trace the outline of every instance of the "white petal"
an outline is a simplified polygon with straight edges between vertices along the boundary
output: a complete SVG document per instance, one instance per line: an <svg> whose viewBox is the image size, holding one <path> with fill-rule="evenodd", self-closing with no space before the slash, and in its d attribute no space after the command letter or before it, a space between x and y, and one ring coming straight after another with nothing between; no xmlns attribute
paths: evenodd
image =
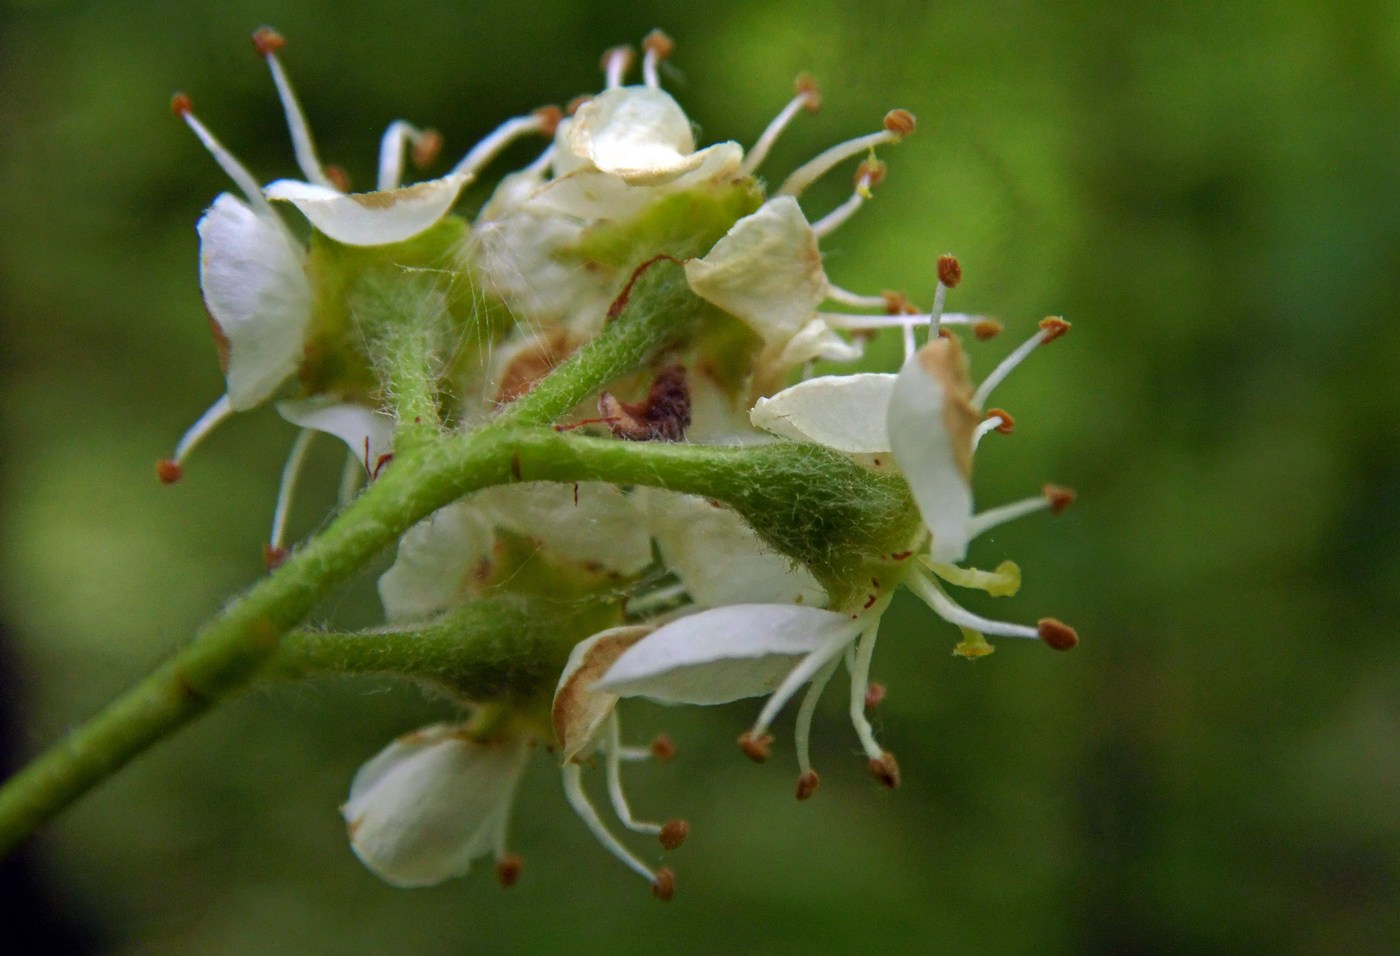
<svg viewBox="0 0 1400 956"><path fill-rule="evenodd" d="M861 624L844 615L820 609L794 605L744 604L711 609L668 623L635 645L620 657L596 688L624 696L644 696L668 703L716 704L771 693L792 669L813 651L856 636Z"/></svg>
<svg viewBox="0 0 1400 956"><path fill-rule="evenodd" d="M467 178L461 175L449 175L441 178L387 191L344 194L330 188L293 180L279 180L265 188L267 199L287 201L295 205L320 232L341 243L359 246L374 246L407 240L433 225L451 208Z"/></svg>
<svg viewBox="0 0 1400 956"><path fill-rule="evenodd" d="M760 398L749 415L753 424L785 438L811 442L850 454L877 454L891 450L885 421L896 376L892 374L863 373L840 376L822 376L803 381L768 398Z"/></svg>
<svg viewBox="0 0 1400 956"><path fill-rule="evenodd" d="M481 490L469 501L500 528L537 540L552 556L586 565L593 565L624 576L637 573L651 563L651 547L640 505L611 485L597 482L578 482L576 503L574 484L527 482Z"/></svg>
<svg viewBox="0 0 1400 956"><path fill-rule="evenodd" d="M907 480L924 521L933 536L931 555L936 562L958 562L965 557L969 534L968 521L973 511L970 478L973 433L980 418L970 404L971 387L967 380L965 360L955 338L939 338L909 358L898 375L890 399L887 426L892 452Z"/></svg>
<svg viewBox="0 0 1400 956"><path fill-rule="evenodd" d="M770 200L754 213L739 220L704 257L686 262L685 271L693 292L744 321L770 345L781 345L798 332L810 319L827 293L828 283L822 267L817 238L794 198L785 196Z"/></svg>
<svg viewBox="0 0 1400 956"><path fill-rule="evenodd" d="M311 290L302 265L303 254L280 224L255 213L242 201L226 193L219 195L197 225L201 243L201 286L206 307L227 345L226 370L229 400L234 410L247 410L268 398L299 366L311 310Z"/></svg>
<svg viewBox="0 0 1400 956"><path fill-rule="evenodd" d="M652 631L649 625L625 625L600 632L577 644L573 649L559 680L552 708L552 720L562 762L567 762L589 750L605 721L616 705L619 696L596 689L595 683L612 665L621 654Z"/></svg>
<svg viewBox="0 0 1400 956"><path fill-rule="evenodd" d="M438 510L406 532L400 541L395 562L379 579L378 590L389 622L421 621L442 610L461 604L471 596L473 577L491 557L493 533L490 523L466 502L458 502Z"/></svg>
<svg viewBox="0 0 1400 956"><path fill-rule="evenodd" d="M450 725L434 725L398 739L360 768L352 783L349 798L342 810L356 855L375 873L393 885L404 887L427 886L467 873L471 860L492 852L498 844L527 753L523 738L478 744Z"/></svg>
<svg viewBox="0 0 1400 956"><path fill-rule="evenodd" d="M363 455L371 472L377 467L381 457L392 452L394 424L392 417L356 403L340 402L325 398L282 401L275 406L283 418L296 425L330 434L342 440L354 454Z"/></svg>
<svg viewBox="0 0 1400 956"><path fill-rule="evenodd" d="M788 603L819 607L826 603L826 592L806 568L768 547L736 512L699 497L645 488L649 525L664 563L674 571L696 604L711 607L743 603L778 604Z"/></svg>
<svg viewBox="0 0 1400 956"><path fill-rule="evenodd" d="M613 174L631 183L652 184L664 182L699 165L700 161L694 154L694 141L690 121L676 101L662 90L643 87L624 87L605 91L581 106L573 117L565 138L569 149L575 156L586 159L601 171Z"/></svg>

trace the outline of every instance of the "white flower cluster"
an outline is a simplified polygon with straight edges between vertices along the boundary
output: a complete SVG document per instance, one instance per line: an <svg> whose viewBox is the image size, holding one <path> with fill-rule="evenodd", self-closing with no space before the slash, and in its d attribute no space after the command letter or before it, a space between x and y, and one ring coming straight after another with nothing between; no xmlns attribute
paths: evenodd
<svg viewBox="0 0 1400 956"><path fill-rule="evenodd" d="M581 768L601 761L614 814L625 827L678 847L687 826L636 820L623 793L620 764L662 752L622 744L616 707L624 696L696 704L768 698L741 744L751 758L767 759L776 714L806 686L795 732L801 800L817 788L807 746L816 700L842 660L850 673L850 718L876 777L893 787L899 767L875 739L864 711L879 694L868 678L880 617L901 582L965 634L957 652L970 657L989 652L985 634L1038 638L1059 649L1073 645L1074 631L1051 618L1030 626L987 620L956 605L940 581L1004 596L1017 590L1020 571L1008 561L990 573L958 566L980 532L1033 510L1064 508L1073 495L1052 486L1033 499L974 515L970 480L974 448L990 430L1010 431L1010 415L982 409L991 390L1027 353L1068 328L1053 318L974 390L953 325L987 336L997 325L983 317L943 313L944 296L960 279L955 259L942 258L933 309L922 314L894 295L858 295L830 282L819 243L866 202L885 171L872 152L913 132L913 116L895 109L877 131L821 152L768 195L755 175L779 134L797 114L820 103L807 79L750 151L731 141L696 149L691 121L658 81L672 43L657 32L646 38L640 85L624 85L632 53L618 48L604 57L606 88L569 113L547 108L506 122L438 179L401 186L404 153L430 164L441 139L399 120L384 133L376 191L356 194L322 161L277 55L282 39L264 28L254 42L271 69L304 179L259 183L201 124L182 95L173 106L242 192L220 194L199 224L202 289L225 364L227 391L160 466L161 480L178 480L185 456L224 416L262 404L296 378L300 393L276 404L280 414L304 430L290 457L268 554L280 556L286 506L308 438L316 430L341 437L370 478L391 453L394 422L354 367L364 356L337 356L348 372L326 374L324 352L338 340L322 327L339 306L323 303L317 251L353 246L401 265L445 262L511 317L500 337L479 342L479 361L460 391L456 423L465 428L518 396L603 327L609 308L642 262L660 255L682 262L687 286L738 332L678 357L673 371L658 371L647 400L631 405L603 392L600 418L621 438L685 440L705 444L794 442L823 446L878 474L903 476L918 514L906 541L857 583L831 580L769 546L737 512L710 500L656 489L526 482L487 489L440 510L406 534L378 586L390 623L411 624L521 584L616 594L623 623L578 642L559 680L550 725L483 707L465 724L424 727L392 743L357 773L344 812L355 852L376 872L399 886L428 885L462 873L479 857L494 856L504 883L520 871L505 842L510 806L529 748L540 743L558 753L567 800L601 843L667 899L675 886L670 871L649 866L611 834L584 790ZM471 223L451 213L460 192L510 143L529 133L552 137L536 161L504 177ZM869 335L890 327L904 336L906 360L898 374L809 375L813 361L853 361ZM845 160L861 158L851 199L813 223L798 201L807 186ZM294 206L310 226L310 246L284 221L276 202ZM798 369L805 379L781 388Z"/></svg>

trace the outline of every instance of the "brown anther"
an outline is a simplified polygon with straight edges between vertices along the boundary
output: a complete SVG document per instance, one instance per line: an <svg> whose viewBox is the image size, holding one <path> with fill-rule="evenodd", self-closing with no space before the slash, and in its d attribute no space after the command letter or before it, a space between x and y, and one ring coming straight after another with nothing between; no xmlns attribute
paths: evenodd
<svg viewBox="0 0 1400 956"><path fill-rule="evenodd" d="M897 789L900 784L900 771L897 763L893 755L887 751L878 758L871 759L869 763L870 772L884 786L891 789Z"/></svg>
<svg viewBox="0 0 1400 956"><path fill-rule="evenodd" d="M276 54L285 46L285 38L273 28L266 26L261 26L252 35L252 42L259 56L266 57Z"/></svg>
<svg viewBox="0 0 1400 956"><path fill-rule="evenodd" d="M986 416L987 419L996 418L1000 419L1000 423L994 428L998 433L1005 434L1010 434L1014 431L1015 423L1014 419L1010 414L1004 410L999 408L988 409Z"/></svg>
<svg viewBox="0 0 1400 956"><path fill-rule="evenodd" d="M865 188L870 189L882 182L885 177L887 170L886 164L876 159L866 159L859 164L856 170L853 181L859 187L863 180Z"/></svg>
<svg viewBox="0 0 1400 956"><path fill-rule="evenodd" d="M515 854L506 854L498 859L496 867L496 878L502 888L510 888L518 882L523 869L523 859Z"/></svg>
<svg viewBox="0 0 1400 956"><path fill-rule="evenodd" d="M287 549L279 546L273 546L267 543L263 543L263 556L265 568L269 572L274 570L282 564L288 555Z"/></svg>
<svg viewBox="0 0 1400 956"><path fill-rule="evenodd" d="M663 762L671 760L675 757L677 750L676 746L666 734L659 734L650 742L650 751L653 758Z"/></svg>
<svg viewBox="0 0 1400 956"><path fill-rule="evenodd" d="M795 81L795 92L804 97L803 107L806 111L816 113L822 105L822 96L818 82L814 76L805 72L798 75Z"/></svg>
<svg viewBox="0 0 1400 956"><path fill-rule="evenodd" d="M746 732L738 738L738 743L744 754L756 763L764 763L771 755L771 746L773 738L770 734L763 734L755 736L750 732Z"/></svg>
<svg viewBox="0 0 1400 956"><path fill-rule="evenodd" d="M1042 490L1044 497L1049 501L1052 514L1059 515L1071 505L1077 498L1076 492L1069 488L1047 483Z"/></svg>
<svg viewBox="0 0 1400 956"><path fill-rule="evenodd" d="M352 191L352 182L349 173L342 167L334 164L325 166L324 171L327 178L333 187L343 193L348 193Z"/></svg>
<svg viewBox="0 0 1400 956"><path fill-rule="evenodd" d="M567 103L564 109L565 115L569 116L573 116L579 108L591 100L591 96L586 94L575 97Z"/></svg>
<svg viewBox="0 0 1400 956"><path fill-rule="evenodd" d="M998 319L980 319L973 324L973 334L979 341L985 341L996 337L1002 333L1004 326Z"/></svg>
<svg viewBox="0 0 1400 956"><path fill-rule="evenodd" d="M811 797L820 784L820 778L816 771L808 770L799 776L796 788L796 800L804 801Z"/></svg>
<svg viewBox="0 0 1400 956"><path fill-rule="evenodd" d="M660 60L668 59L675 50L675 41L666 33L658 29L653 29L643 39L641 43L643 50Z"/></svg>
<svg viewBox="0 0 1400 956"><path fill-rule="evenodd" d="M685 841L689 832L689 825L685 820L673 819L663 825L658 835L659 841L664 850L671 851L678 849Z"/></svg>
<svg viewBox="0 0 1400 956"><path fill-rule="evenodd" d="M410 157L415 168L422 169L432 164L440 154L444 143L441 133L435 129L430 128L423 131L412 143Z"/></svg>
<svg viewBox="0 0 1400 956"><path fill-rule="evenodd" d="M675 363L658 372L643 401L635 403L623 402L607 391L600 393L598 404L599 412L615 437L635 441L681 441L691 421L690 410L690 394L685 366Z"/></svg>
<svg viewBox="0 0 1400 956"><path fill-rule="evenodd" d="M183 92L176 92L172 97L170 103L171 109L175 116L183 117L192 112L192 103L190 97Z"/></svg>
<svg viewBox="0 0 1400 956"><path fill-rule="evenodd" d="M918 310L908 300L903 292L888 290L883 290L880 294L884 300L886 313L890 315L905 314L916 314Z"/></svg>
<svg viewBox="0 0 1400 956"><path fill-rule="evenodd" d="M939 282L950 289L954 288L961 282L962 272L960 264L956 257L946 253L937 260L937 273Z"/></svg>
<svg viewBox="0 0 1400 956"><path fill-rule="evenodd" d="M624 75L631 67L635 54L631 47L626 45L620 45L608 49L603 54L600 60L600 69L606 73L609 69L610 64L617 58L621 59L621 71Z"/></svg>
<svg viewBox="0 0 1400 956"><path fill-rule="evenodd" d="M1038 326L1042 331L1047 333L1042 340L1043 345L1063 335L1070 329L1070 323L1059 317L1048 317L1041 320Z"/></svg>
<svg viewBox="0 0 1400 956"><path fill-rule="evenodd" d="M673 872L668 868L662 868L657 871L652 887L653 896L664 902L670 901L674 897L675 887L675 878Z"/></svg>
<svg viewBox="0 0 1400 956"><path fill-rule="evenodd" d="M914 133L916 128L916 120L914 115L906 109L895 109L888 112L884 118L883 125L886 130L902 138Z"/></svg>
<svg viewBox="0 0 1400 956"><path fill-rule="evenodd" d="M1068 650L1074 648L1077 644L1079 639L1077 633L1073 628L1054 618L1043 618L1038 621L1037 626L1039 638L1053 649L1058 650Z"/></svg>
<svg viewBox="0 0 1400 956"><path fill-rule="evenodd" d="M875 709L884 701L887 691L883 684L873 682L867 685L864 698L864 704L866 709Z"/></svg>
<svg viewBox="0 0 1400 956"><path fill-rule="evenodd" d="M552 137L564 115L563 111L556 105L551 105L535 109L533 115L540 120L541 126L540 131L543 136Z"/></svg>
<svg viewBox="0 0 1400 956"><path fill-rule="evenodd" d="M171 485L180 481L183 476L183 468L180 463L172 459L159 460L156 466L156 475L161 484Z"/></svg>

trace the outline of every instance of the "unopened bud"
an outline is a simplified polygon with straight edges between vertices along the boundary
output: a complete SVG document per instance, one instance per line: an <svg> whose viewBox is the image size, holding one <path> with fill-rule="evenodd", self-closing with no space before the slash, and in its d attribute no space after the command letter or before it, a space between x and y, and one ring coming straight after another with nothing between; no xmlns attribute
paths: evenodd
<svg viewBox="0 0 1400 956"><path fill-rule="evenodd" d="M162 484L171 485L181 480L183 476L183 468L180 463L172 459L166 459L158 462L156 466L156 476Z"/></svg>
<svg viewBox="0 0 1400 956"><path fill-rule="evenodd" d="M653 758L663 762L673 759L677 751L676 746L666 734L659 734L650 742L650 751Z"/></svg>
<svg viewBox="0 0 1400 956"><path fill-rule="evenodd" d="M1048 317L1041 320L1038 326L1042 331L1047 333L1042 340L1042 345L1050 342L1066 333L1070 328L1070 323L1059 317Z"/></svg>
<svg viewBox="0 0 1400 956"><path fill-rule="evenodd" d="M663 825L658 835L659 841L663 848L669 851L677 849L685 842L689 832L689 825L685 820L673 819Z"/></svg>
<svg viewBox="0 0 1400 956"><path fill-rule="evenodd" d="M264 57L273 55L280 51L285 45L285 38L273 28L266 26L261 26L252 35L252 41L258 55Z"/></svg>
<svg viewBox="0 0 1400 956"><path fill-rule="evenodd" d="M1073 490L1065 487L1047 483L1043 488L1043 495L1049 501L1051 512L1057 516L1065 510L1076 500L1077 496Z"/></svg>
<svg viewBox="0 0 1400 956"><path fill-rule="evenodd" d="M820 784L820 778L815 770L808 770L799 776L796 788L796 800L804 801L811 797Z"/></svg>
<svg viewBox="0 0 1400 956"><path fill-rule="evenodd" d="M895 109L888 112L884 118L883 125L886 130L900 137L905 137L912 134L916 128L916 120L914 115L906 109Z"/></svg>
<svg viewBox="0 0 1400 956"><path fill-rule="evenodd" d="M497 860L496 875L498 883L504 888L509 888L515 885L519 878L523 869L523 861L521 857L515 854L505 854Z"/></svg>
<svg viewBox="0 0 1400 956"><path fill-rule="evenodd" d="M884 786L891 789L899 788L900 782L900 772L897 762L892 754L886 751L880 757L871 759L869 763L870 772Z"/></svg>
<svg viewBox="0 0 1400 956"><path fill-rule="evenodd" d="M956 257L952 255L942 255L937 262L937 274L940 283L950 289L954 288L961 282L962 272L960 264Z"/></svg>
<svg viewBox="0 0 1400 956"><path fill-rule="evenodd" d="M766 733L756 736L750 732L746 732L737 739L741 749L750 759L757 763L764 763L771 754L771 744L773 739L771 735Z"/></svg>
<svg viewBox="0 0 1400 956"><path fill-rule="evenodd" d="M662 868L657 871L652 887L653 896L664 902L669 901L673 898L675 890L675 878L673 872L668 868Z"/></svg>
<svg viewBox="0 0 1400 956"><path fill-rule="evenodd" d="M1068 650L1074 648L1077 644L1079 639L1076 631L1071 627L1056 619L1050 618L1042 618L1037 623L1037 627L1039 638L1053 649L1058 650Z"/></svg>

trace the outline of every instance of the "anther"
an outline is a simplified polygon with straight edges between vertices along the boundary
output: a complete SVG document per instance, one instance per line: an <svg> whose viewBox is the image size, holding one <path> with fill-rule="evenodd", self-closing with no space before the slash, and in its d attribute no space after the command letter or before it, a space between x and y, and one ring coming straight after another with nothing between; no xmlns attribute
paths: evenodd
<svg viewBox="0 0 1400 956"><path fill-rule="evenodd" d="M1077 644L1079 639L1076 631L1071 627L1056 619L1050 618L1042 618L1037 623L1037 631L1040 639L1055 650L1068 650L1074 648Z"/></svg>
<svg viewBox="0 0 1400 956"><path fill-rule="evenodd" d="M872 682L867 687L864 698L864 705L866 709L875 709L883 702L886 696L886 689L883 684Z"/></svg>
<svg viewBox="0 0 1400 956"><path fill-rule="evenodd" d="M822 96L818 82L814 76L805 72L798 75L794 84L795 92L803 98L803 108L809 112L815 113L820 110L822 103Z"/></svg>
<svg viewBox="0 0 1400 956"><path fill-rule="evenodd" d="M440 132L432 128L424 130L412 143L410 156L415 168L422 169L432 164L441 152L444 141Z"/></svg>
<svg viewBox="0 0 1400 956"><path fill-rule="evenodd" d="M338 165L326 165L323 170L327 179L335 189L343 193L348 193L352 191L352 182L348 171Z"/></svg>
<svg viewBox="0 0 1400 956"><path fill-rule="evenodd" d="M951 255L942 255L937 262L937 273L939 282L951 289L956 287L960 283L962 276L961 266L957 258Z"/></svg>
<svg viewBox="0 0 1400 956"><path fill-rule="evenodd" d="M1043 488L1043 495L1049 501L1051 513L1058 516L1071 505L1077 498L1076 492L1068 488L1052 484L1046 484Z"/></svg>
<svg viewBox="0 0 1400 956"><path fill-rule="evenodd" d="M192 111L192 102L189 96L183 92L177 92L172 95L170 104L173 114L182 118Z"/></svg>
<svg viewBox="0 0 1400 956"><path fill-rule="evenodd" d="M257 54L262 57L274 55L282 50L285 46L285 38L274 29L268 26L261 26L252 33L252 41Z"/></svg>
<svg viewBox="0 0 1400 956"><path fill-rule="evenodd" d="M533 115L539 119L540 125L539 132L546 137L552 137L565 114L558 106L550 105L534 110Z"/></svg>
<svg viewBox="0 0 1400 956"><path fill-rule="evenodd" d="M157 462L156 469L156 475L161 484L171 485L180 481L183 476L183 468L181 464L173 459L165 459Z"/></svg>
<svg viewBox="0 0 1400 956"><path fill-rule="evenodd" d="M918 310L907 298L903 292L886 290L881 292L881 297L884 301L886 313L890 315L911 314L917 314Z"/></svg>
<svg viewBox="0 0 1400 956"><path fill-rule="evenodd" d="M605 75L605 86L610 89L621 86L624 76L630 68L634 58L634 52L630 46L620 45L611 48L604 52L600 61L600 67Z"/></svg>
<svg viewBox="0 0 1400 956"><path fill-rule="evenodd" d="M265 543L262 546L265 569L270 572L274 570L282 564L288 556L288 552L286 548Z"/></svg>
<svg viewBox="0 0 1400 956"><path fill-rule="evenodd" d="M673 872L668 868L661 868L656 873L652 888L653 895L658 899L664 902L670 901L674 897L675 887L675 878Z"/></svg>
<svg viewBox="0 0 1400 956"><path fill-rule="evenodd" d="M1010 434L1014 431L1015 423L1014 418L1005 410L998 408L988 409L986 419L996 418L1000 420L999 424L993 429L1002 434ZM1049 497L1049 489L1055 486L1045 485L1046 497Z"/></svg>
<svg viewBox="0 0 1400 956"><path fill-rule="evenodd" d="M689 825L685 820L674 819L669 821L662 826L658 835L659 842L665 850L670 851L677 849L685 842L689 832Z"/></svg>
<svg viewBox="0 0 1400 956"><path fill-rule="evenodd" d="M658 734L650 743L650 751L653 758L663 762L673 759L677 751L676 746L666 734Z"/></svg>
<svg viewBox="0 0 1400 956"><path fill-rule="evenodd" d="M523 869L523 859L515 854L506 854L498 859L496 869L496 878L502 888L510 888L518 882Z"/></svg>
<svg viewBox="0 0 1400 956"><path fill-rule="evenodd" d="M899 767L893 755L886 750L879 757L871 759L869 763L870 772L881 784L890 789L895 789L899 787L901 781Z"/></svg>
<svg viewBox="0 0 1400 956"><path fill-rule="evenodd" d="M567 103L564 109L565 115L572 116L585 104L591 100L593 96L584 94L576 97Z"/></svg>
<svg viewBox="0 0 1400 956"><path fill-rule="evenodd" d="M1065 334L1070 328L1070 323L1059 317L1048 317L1041 320L1038 326L1045 334L1041 337L1041 344L1045 344Z"/></svg>
<svg viewBox="0 0 1400 956"><path fill-rule="evenodd" d="M980 341L987 341L1000 335L1004 329L1003 323L998 320L989 318L984 318L976 321L973 325L973 334Z"/></svg>
<svg viewBox="0 0 1400 956"><path fill-rule="evenodd" d="M906 109L895 109L888 112L884 118L883 125L887 131L902 138L914 133L916 128L916 120L914 115Z"/></svg>
<svg viewBox="0 0 1400 956"><path fill-rule="evenodd" d="M654 29L642 40L641 45L646 54L658 60L663 60L669 58L675 50L675 41L666 33L658 29Z"/></svg>
<svg viewBox="0 0 1400 956"><path fill-rule="evenodd" d="M743 753L756 763L764 763L771 755L772 735L765 733L756 736L751 732L746 732L738 738L738 743Z"/></svg>
<svg viewBox="0 0 1400 956"><path fill-rule="evenodd" d="M858 190L868 191L883 181L887 172L887 165L880 160L871 158L862 161L858 166L853 180Z"/></svg>
<svg viewBox="0 0 1400 956"><path fill-rule="evenodd" d="M820 778L816 770L808 770L799 776L796 787L796 800L804 801L811 797L820 784Z"/></svg>

